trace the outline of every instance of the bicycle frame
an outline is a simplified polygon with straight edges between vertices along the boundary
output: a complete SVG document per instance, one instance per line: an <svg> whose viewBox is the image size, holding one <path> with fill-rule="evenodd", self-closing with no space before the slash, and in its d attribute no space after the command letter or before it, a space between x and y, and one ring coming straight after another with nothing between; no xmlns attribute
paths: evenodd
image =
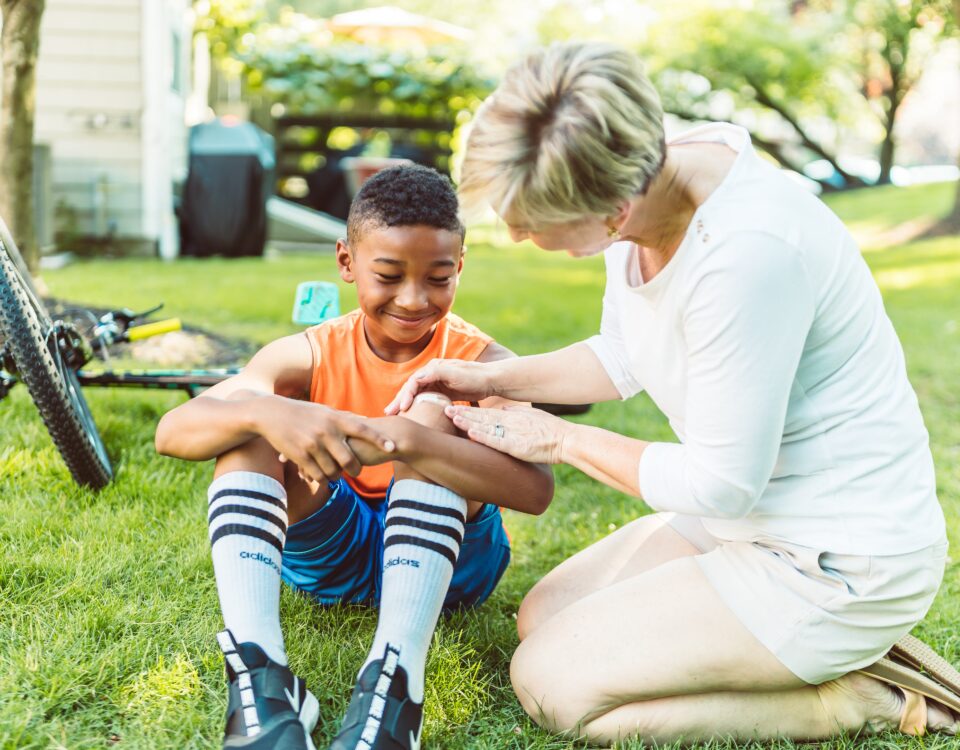
<svg viewBox="0 0 960 750"><path fill-rule="evenodd" d="M240 372L239 367L207 370L146 370L96 371L82 370L77 371L77 379L83 387L127 387L166 390L184 390L192 397L202 389L215 385Z"/></svg>
<svg viewBox="0 0 960 750"><path fill-rule="evenodd" d="M93 357L93 348L87 338L79 334L74 327L58 320L52 325L51 335L66 342L62 350L81 387L126 387L167 390L183 390L192 398L202 390L217 384L238 373L240 368L190 369L128 369L118 370L83 369ZM150 323L136 327L128 327L133 320L156 311L158 307L138 316L123 315L124 311L112 311L100 319L96 329L102 332L101 339L106 346L118 340L137 340L172 330L179 330L179 320ZM8 357L5 347L0 347L0 399L4 398L15 384L20 382L12 359Z"/></svg>

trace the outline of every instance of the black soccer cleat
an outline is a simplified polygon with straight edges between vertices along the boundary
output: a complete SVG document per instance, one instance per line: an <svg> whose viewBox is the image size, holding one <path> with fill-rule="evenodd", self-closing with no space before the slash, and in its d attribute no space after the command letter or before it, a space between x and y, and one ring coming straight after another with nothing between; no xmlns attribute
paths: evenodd
<svg viewBox="0 0 960 750"><path fill-rule="evenodd" d="M372 662L363 670L354 689L341 729L333 741L330 750L419 750L422 724L422 703L415 703L408 695L406 671L398 665L399 651L388 644L383 658Z"/></svg>
<svg viewBox="0 0 960 750"><path fill-rule="evenodd" d="M286 667L270 660L259 646L251 642L237 644L228 629L218 634L218 641L224 653L226 671L229 683L229 694L223 750L315 750L310 735L319 718L319 704L315 696L306 689L305 682Z"/></svg>

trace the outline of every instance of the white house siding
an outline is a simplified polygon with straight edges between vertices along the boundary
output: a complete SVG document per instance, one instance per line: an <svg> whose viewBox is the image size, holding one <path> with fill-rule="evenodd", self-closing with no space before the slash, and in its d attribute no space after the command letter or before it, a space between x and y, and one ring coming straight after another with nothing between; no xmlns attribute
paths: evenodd
<svg viewBox="0 0 960 750"><path fill-rule="evenodd" d="M53 203L67 205L75 216L77 232L101 234L111 232L126 236L141 236L143 232L141 189L142 163L140 140L143 100L141 78L141 0L47 0L41 27L41 42L37 73L35 141L51 146ZM57 225L66 229L61 215Z"/></svg>
<svg viewBox="0 0 960 750"><path fill-rule="evenodd" d="M51 146L52 203L67 205L76 220L75 231L93 234L113 233L125 237L140 237L157 242L163 256L176 255L176 235L172 209L172 182L184 177L186 166L186 136L183 103L189 88L190 31L187 0L47 0L41 27L41 42L37 74L35 141ZM184 81L182 91L173 91L174 35L180 36L180 58ZM66 229L62 211L57 228Z"/></svg>

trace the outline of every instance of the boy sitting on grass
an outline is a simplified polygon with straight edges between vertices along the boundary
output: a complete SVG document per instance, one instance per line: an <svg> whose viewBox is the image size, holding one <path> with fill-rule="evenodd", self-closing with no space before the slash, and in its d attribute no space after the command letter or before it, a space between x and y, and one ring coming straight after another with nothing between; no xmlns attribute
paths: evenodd
<svg viewBox="0 0 960 750"><path fill-rule="evenodd" d="M553 480L548 467L524 463L461 437L443 412L446 397L427 393L401 417L383 417L383 410L410 375L433 357L489 361L514 355L450 311L463 264L463 228L450 181L424 166L402 166L380 172L363 184L349 212L347 241L338 241L336 253L341 279L357 286L359 310L264 346L240 373L164 415L156 431L157 451L188 460L217 459L208 512L214 571L226 630L218 635L230 682L224 748L312 749L310 735L319 715L318 701L289 670L279 620L279 580L326 603L380 602L379 618L373 644L361 671L341 729L331 746L337 750L393 750L419 747L426 654L441 608L478 605L490 595L510 560L509 546L497 505L540 514L552 500ZM507 404L502 399L488 399L484 405Z"/></svg>

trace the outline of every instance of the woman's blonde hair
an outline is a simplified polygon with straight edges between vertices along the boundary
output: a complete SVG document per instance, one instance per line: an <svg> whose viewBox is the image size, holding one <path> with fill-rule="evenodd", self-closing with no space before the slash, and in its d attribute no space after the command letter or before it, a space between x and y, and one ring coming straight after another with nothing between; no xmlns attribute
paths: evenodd
<svg viewBox="0 0 960 750"><path fill-rule="evenodd" d="M537 225L560 223L592 215L607 215L615 212L621 202L645 191L662 166L665 153L662 108L658 94L644 72L642 63L634 54L616 46L600 43L557 43L532 54L510 68L494 93L480 107L468 138L459 187L460 197L466 210L487 202L501 217L509 213L512 222Z"/></svg>

